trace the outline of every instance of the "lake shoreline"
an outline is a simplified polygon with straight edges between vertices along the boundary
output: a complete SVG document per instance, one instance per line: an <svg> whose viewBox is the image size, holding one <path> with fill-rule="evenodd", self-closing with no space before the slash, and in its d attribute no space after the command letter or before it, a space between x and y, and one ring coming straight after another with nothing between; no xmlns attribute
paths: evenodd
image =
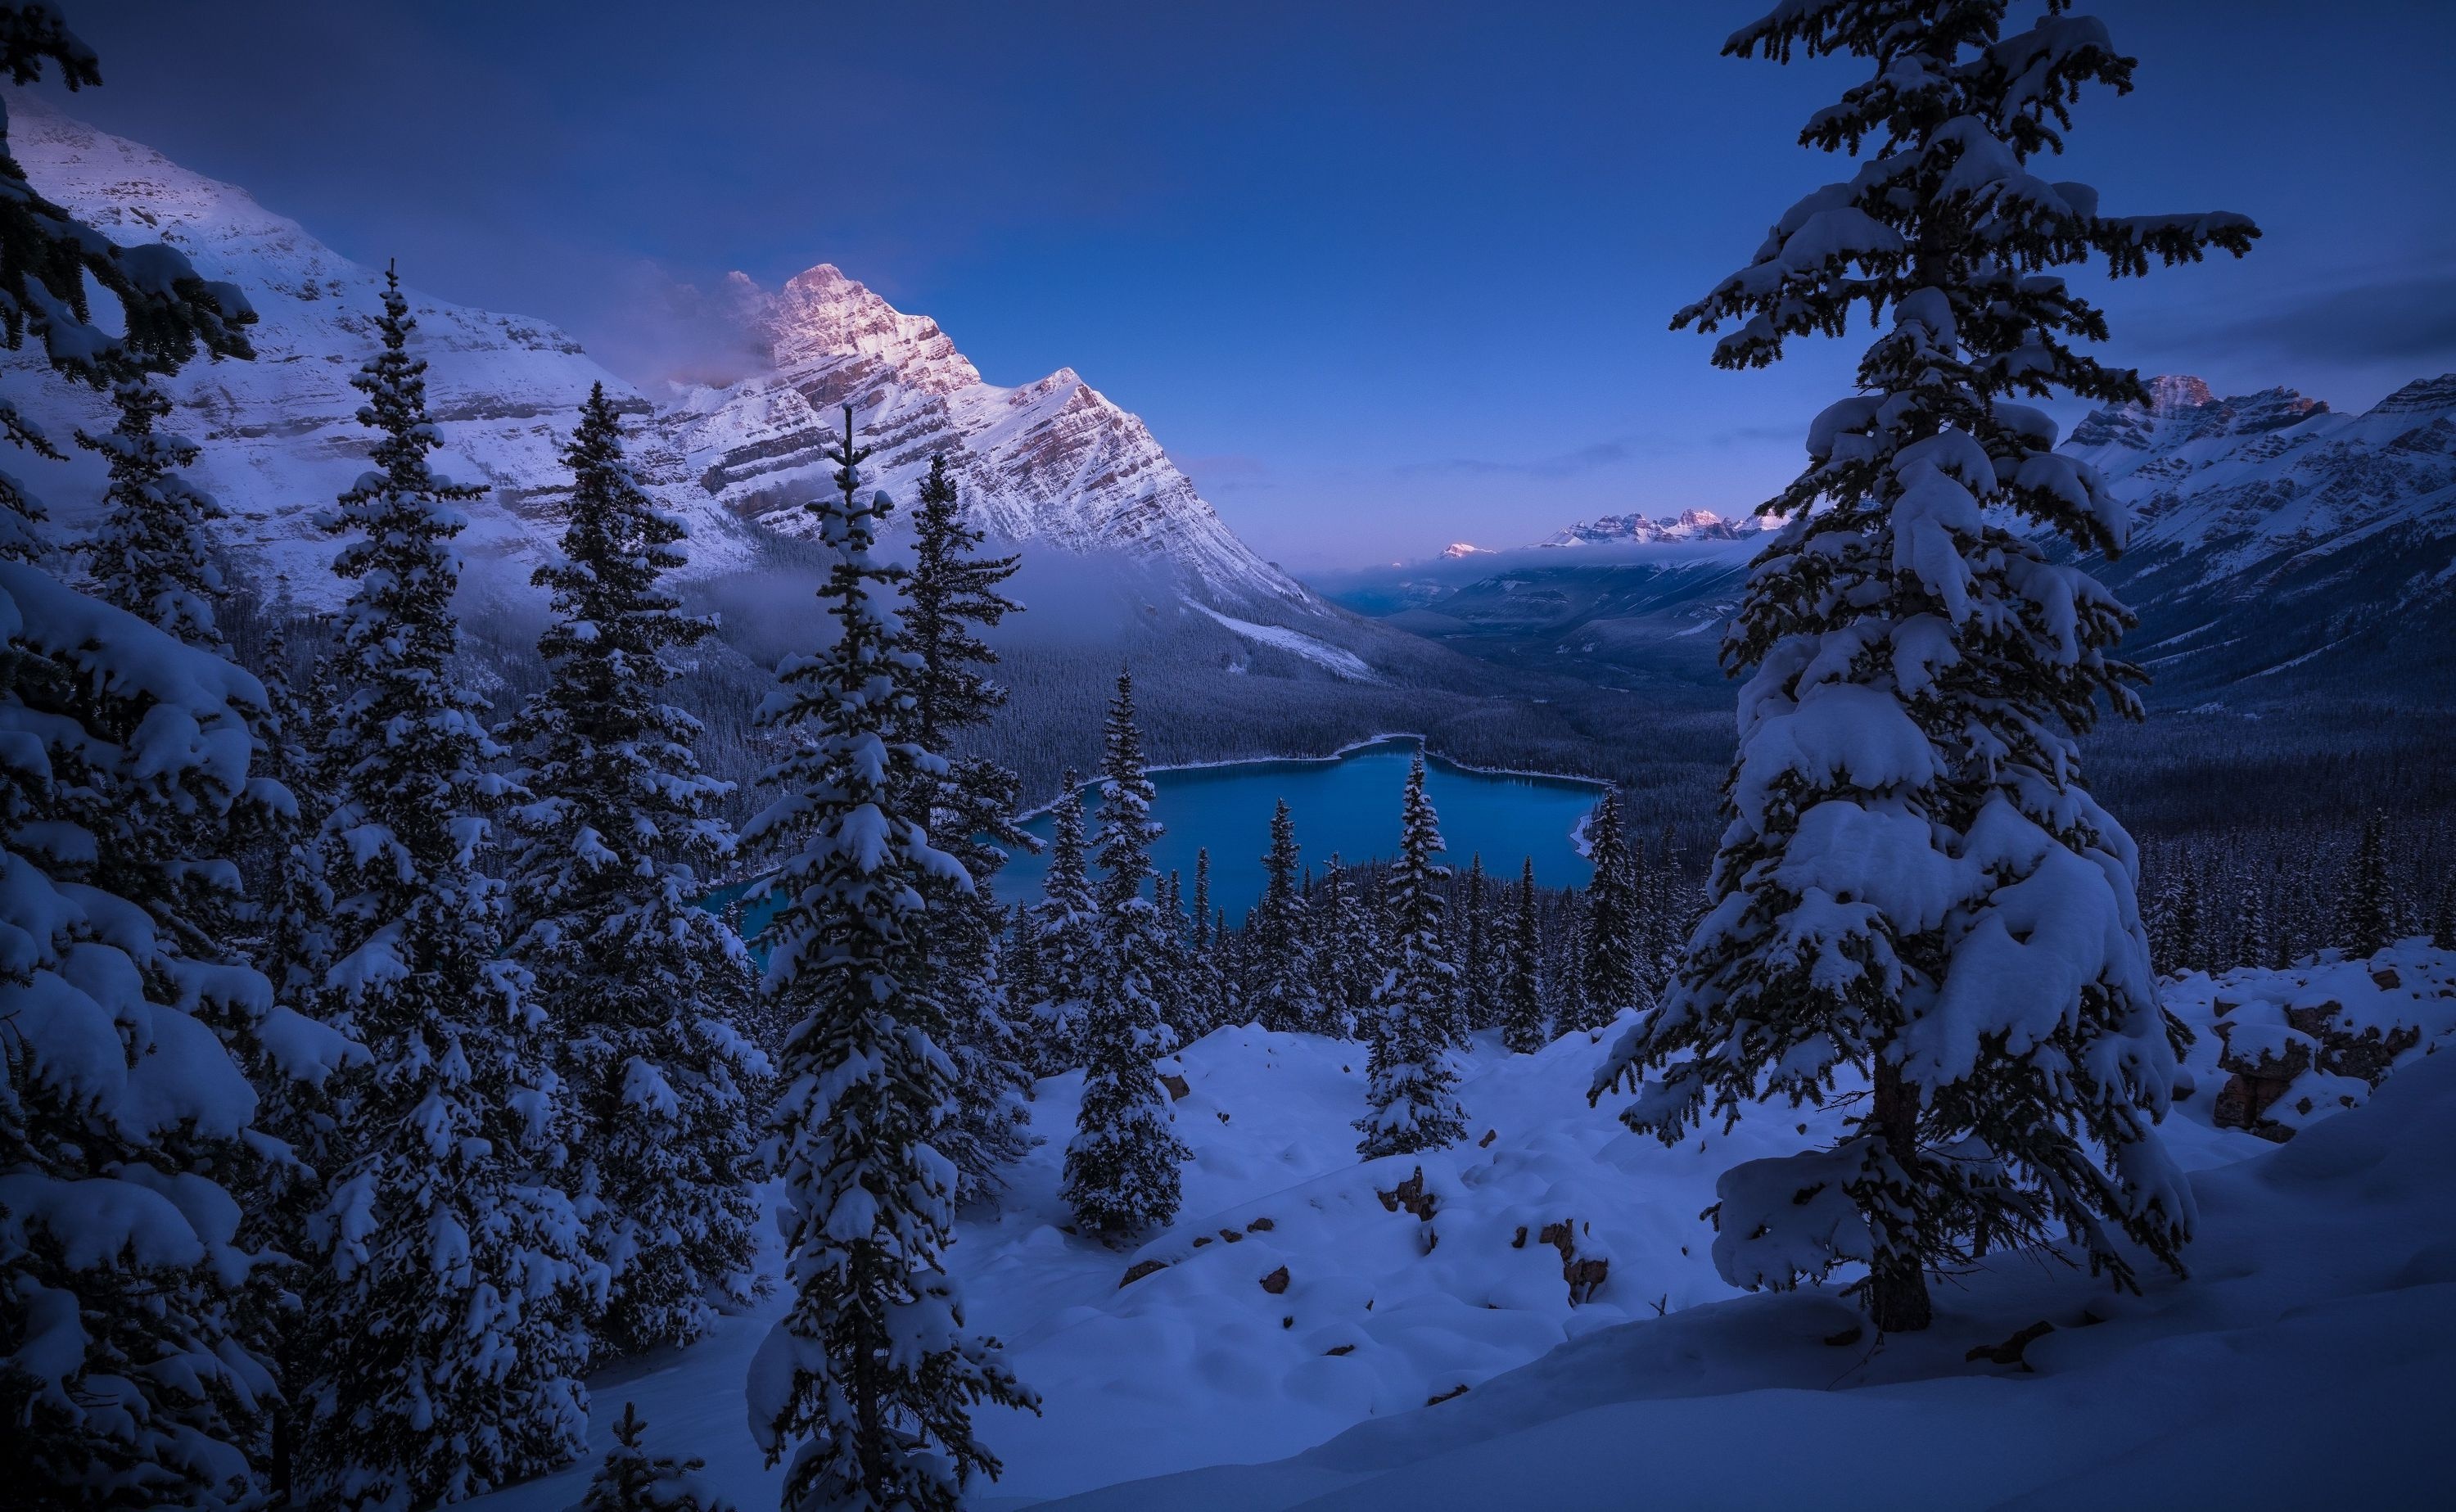
<svg viewBox="0 0 2456 1512"><path fill-rule="evenodd" d="M1321 755L1279 755L1242 757L1148 766L1149 774L1215 770L1246 766L1318 765L1336 762L1380 745L1409 741L1422 749L1430 762L1442 764L1457 771L1482 776L1509 777L1606 789L1611 786L1607 780L1573 774L1473 765L1448 756L1430 746L1426 737L1418 732L1388 731L1352 741ZM1016 814L1017 823L1026 823L1049 814L1062 799L1062 795ZM1076 790L1088 791L1098 785L1096 776Z"/></svg>

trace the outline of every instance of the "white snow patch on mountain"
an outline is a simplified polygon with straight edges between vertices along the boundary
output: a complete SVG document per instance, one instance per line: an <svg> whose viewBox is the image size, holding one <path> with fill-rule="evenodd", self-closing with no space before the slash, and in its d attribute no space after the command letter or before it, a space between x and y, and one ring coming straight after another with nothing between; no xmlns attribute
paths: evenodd
<svg viewBox="0 0 2456 1512"><path fill-rule="evenodd" d="M1368 664L1353 653L1283 626L1261 624L1232 617L1198 603L1194 605L1214 621L1241 637L1296 654L1351 681L1369 682L1378 681Z"/></svg>

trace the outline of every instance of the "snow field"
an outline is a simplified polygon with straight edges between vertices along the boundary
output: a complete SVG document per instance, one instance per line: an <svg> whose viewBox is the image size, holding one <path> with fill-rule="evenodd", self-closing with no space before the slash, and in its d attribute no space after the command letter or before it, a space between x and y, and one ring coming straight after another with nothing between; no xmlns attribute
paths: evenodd
<svg viewBox="0 0 2456 1512"><path fill-rule="evenodd" d="M1020 1377L1044 1397L1040 1418L983 1409L975 1423L1006 1472L972 1498L983 1509L1077 1496L1087 1508L1234 1508L1510 1505L1534 1482L1563 1504L1780 1505L1817 1483L1841 1506L1978 1505L2059 1485L2110 1496L2118 1475L2204 1488L2217 1463L2261 1463L2260 1487L2312 1489L2330 1432L2389 1443L2433 1387L2436 1355L2456 1344L2456 1213L2445 1154L2456 1145L2456 1063L2430 1049L2456 1026L2456 955L2408 942L2371 959L2170 980L2164 999L2197 1032L2185 1061L2196 1085L2161 1131L2201 1204L2188 1283L2144 1266L2145 1298L2116 1298L2081 1272L2015 1254L1937 1286L1937 1326L1875 1347L1856 1309L1826 1293L1738 1295L1713 1272L1705 1209L1729 1165L1830 1142L1839 1114L1761 1109L1732 1132L1668 1150L1584 1100L1613 1029L1513 1057L1481 1035L1463 1069L1469 1140L1448 1151L1360 1163L1350 1122L1363 1112L1363 1047L1246 1027L1217 1032L1175 1057L1177 1132L1191 1147L1180 1220L1135 1248L1112 1251L1068 1233L1057 1175L1080 1089L1078 1073L1042 1080L1032 1115L1044 1143L1017 1167L1000 1210L968 1216L950 1254L972 1327L1001 1338ZM2283 1148L2209 1121L2219 1085L2214 1002L2297 1001L2315 992L2362 1014L2439 1024L2357 1113L2317 1115ZM773 1504L777 1479L760 1466L744 1420L742 1381L767 1320L728 1317L704 1343L593 1377L592 1455L602 1453L625 1400L639 1402L652 1452L706 1455L705 1481L747 1509ZM477 1503L497 1512L559 1512L577 1499L588 1463ZM1872 1442L1901 1446L1899 1478L1834 1485L1833 1464ZM1609 1264L1591 1298L1573 1305L1561 1254L1542 1232L1570 1222L1572 1257ZM1964 1357L2043 1318L2057 1326L2024 1356L2038 1374ZM2330 1482L2376 1491L2402 1461L2384 1452ZM1383 1204L1421 1167L1433 1216ZM2277 1468L2275 1444L2310 1445Z"/></svg>

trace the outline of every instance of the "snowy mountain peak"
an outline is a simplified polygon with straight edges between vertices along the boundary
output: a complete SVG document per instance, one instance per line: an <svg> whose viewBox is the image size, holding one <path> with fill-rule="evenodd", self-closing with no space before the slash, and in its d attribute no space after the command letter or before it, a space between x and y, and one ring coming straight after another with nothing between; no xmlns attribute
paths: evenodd
<svg viewBox="0 0 2456 1512"><path fill-rule="evenodd" d="M2185 442L2246 437L2289 429L2329 410L2327 403L2282 386L2247 395L2218 398L2201 379L2186 376L2161 376L2148 380L2149 403L2129 402L2098 409L2077 425L2067 442L2111 474L2128 474L2142 467L2152 469L2150 476L2180 476L2174 469L2190 465L2188 459L2179 459L2173 448Z"/></svg>
<svg viewBox="0 0 2456 1512"><path fill-rule="evenodd" d="M856 279L849 278L834 264L821 263L790 278L780 292L760 299L761 323L775 365L782 368L820 359L856 357L872 358L895 371L902 385L942 395L979 382L980 374L931 318L901 313Z"/></svg>
<svg viewBox="0 0 2456 1512"><path fill-rule="evenodd" d="M410 293L447 476L490 487L460 543L477 570L521 592L563 524L555 506L568 483L559 452L592 384L601 382L634 420L633 459L645 483L691 526L693 572L728 572L757 560L758 524L791 533L808 528L800 506L831 472L822 456L841 404L852 403L874 454L865 480L906 501L933 458L944 454L972 518L999 539L1075 552L1113 552L1166 569L1197 598L1221 608L1270 605L1319 613L1320 603L1234 536L1139 420L1065 369L1015 389L988 384L933 319L902 312L832 264L818 263L771 292L735 274L726 296L768 344L773 366L729 385L653 398L600 367L574 339L548 324ZM232 509L225 539L304 602L332 597L331 542L314 518L363 468L367 440L349 378L374 348L380 275L343 257L235 188L187 171L148 148L94 130L17 91L9 98L10 149L39 190L124 244L165 239L187 253L204 276L238 283L260 313L254 362L195 363L168 382L186 430L207 443L195 475ZM100 398L41 384L40 420L57 435L111 423ZM92 485L44 485L72 529Z"/></svg>
<svg viewBox="0 0 2456 1512"><path fill-rule="evenodd" d="M1754 518L1728 521L1711 510L1688 509L1676 515L1649 518L1636 513L1603 517L1572 525L1537 543L1542 546L1560 547L1595 544L1644 543L1688 541L1731 541L1754 534L1762 527Z"/></svg>
<svg viewBox="0 0 2456 1512"><path fill-rule="evenodd" d="M2150 412L2159 418L2168 418L2182 410L2210 403L2215 396L2203 379L2189 375L2160 375L2148 380L2146 385L2151 395Z"/></svg>

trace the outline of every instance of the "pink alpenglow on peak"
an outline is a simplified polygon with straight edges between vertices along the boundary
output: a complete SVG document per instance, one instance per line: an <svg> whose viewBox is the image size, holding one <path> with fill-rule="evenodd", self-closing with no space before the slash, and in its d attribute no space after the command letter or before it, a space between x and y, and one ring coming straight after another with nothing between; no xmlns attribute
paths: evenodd
<svg viewBox="0 0 2456 1512"><path fill-rule="evenodd" d="M599 364L576 340L542 321L458 305L410 289L446 476L486 487L460 544L489 583L518 596L562 529L556 508L569 481L560 452L592 386L602 383L624 414L641 483L690 529L688 577L720 574L756 564L765 530L807 531L802 501L829 485L822 445L845 402L875 451L865 482L908 502L934 455L945 454L974 522L1001 540L1066 552L1117 555L1163 570L1186 596L1230 612L1276 607L1320 615L1320 603L1236 538L1141 421L1065 369L1013 389L988 383L932 318L902 312L833 265L821 262L771 291L738 274L726 280L722 301L750 334L759 370L722 386L631 385ZM365 467L365 439L348 378L368 354L381 276L341 256L236 188L190 172L142 145L95 130L26 94L10 102L8 146L40 192L106 233L129 241L161 238L185 253L204 276L238 284L259 314L255 363L194 363L163 386L213 442L191 474L233 510L221 539L301 607L333 601L332 539L315 523L316 501L330 501ZM110 427L107 401L51 384L34 419L58 436ZM93 492L89 482L34 478L72 531Z"/></svg>
<svg viewBox="0 0 2456 1512"><path fill-rule="evenodd" d="M1756 534L1762 527L1753 517L1729 521L1710 510L1688 509L1675 516L1647 517L1636 513L1603 517L1574 524L1537 543L1542 546L1556 547L1634 542L1643 543L1688 541L1733 541Z"/></svg>
<svg viewBox="0 0 2456 1512"><path fill-rule="evenodd" d="M774 295L753 289L753 307L775 366L782 370L806 362L868 358L894 370L902 386L943 395L981 382L981 375L931 318L903 313L831 264L821 263L794 276Z"/></svg>

